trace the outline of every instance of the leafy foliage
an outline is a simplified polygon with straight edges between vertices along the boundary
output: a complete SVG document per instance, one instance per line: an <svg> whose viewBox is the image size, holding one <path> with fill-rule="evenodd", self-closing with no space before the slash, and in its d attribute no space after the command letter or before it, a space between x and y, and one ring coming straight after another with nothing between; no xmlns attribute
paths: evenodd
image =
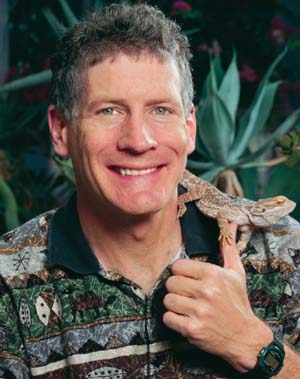
<svg viewBox="0 0 300 379"><path fill-rule="evenodd" d="M190 168L211 178L219 173L221 168L232 168L236 170L247 194L253 198L257 196L258 172L253 166L266 165L265 150L272 157L273 137L287 131L298 122L298 113L291 114L300 102L300 89L299 60L300 42L296 13L280 0L247 0L243 1L193 0L181 1L159 0L148 0L147 2L158 7L181 24L185 34L189 36L194 56L192 63L194 70L193 74L196 87L197 118L199 122L199 136L197 142L197 151L191 157L189 164ZM4 231L46 209L60 205L73 189L74 179L70 162L55 157L49 142L46 117L48 83L50 79L48 57L62 31L75 23L90 9L100 9L111 0L87 0L80 2L73 0L39 0L11 2L10 22L9 27L12 42L11 57L11 67L8 74L8 81L0 90L0 177L5 180L5 190L0 192L0 230ZM259 188L260 194L281 193L289 195L295 200L299 191L295 185L298 166L296 162L292 169L282 165L275 167L266 188ZM297 134L288 134L285 140L290 138L293 142L286 148L277 140L283 154L292 161L297 155ZM271 60L275 57L285 44L289 44L289 53L275 62L269 76L265 74L265 83L257 86ZM229 66L224 74L220 57ZM238 66L236 52L231 58L232 45L238 53ZM204 75L209 69L210 75L204 83ZM281 85L278 78L290 79ZM13 215L14 221L8 221L7 214ZM276 81L270 82L272 71ZM5 197L5 193L11 195L12 201ZM200 125L210 125L205 131ZM134 4L140 0L131 0ZM283 115L287 119L282 123Z"/></svg>
<svg viewBox="0 0 300 379"><path fill-rule="evenodd" d="M265 165L257 160L269 149L275 145L274 138L296 126L300 126L300 110L294 112L271 133L266 137L261 145L252 151L250 149L250 144L253 139L258 138L265 127L270 115L276 92L280 82L270 82L270 78L276 66L286 53L285 49L275 60L267 71L260 84L249 108L238 118L238 105L240 94L240 80L238 72L235 53L226 72L224 74L219 55L211 60L210 69L202 91L203 96L197 109L198 135L196 150L188 163L188 167L201 174L204 179L211 180L218 174L227 169L247 168Z"/></svg>

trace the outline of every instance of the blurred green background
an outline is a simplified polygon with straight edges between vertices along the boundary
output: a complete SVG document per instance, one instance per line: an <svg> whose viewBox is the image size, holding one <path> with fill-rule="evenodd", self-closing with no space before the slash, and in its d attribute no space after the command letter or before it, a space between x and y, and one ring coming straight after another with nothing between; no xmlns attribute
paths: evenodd
<svg viewBox="0 0 300 379"><path fill-rule="evenodd" d="M283 194L298 202L293 216L300 220L300 98L300 2L296 0L224 0L150 1L131 1L131 3L147 3L158 6L169 16L177 21L189 38L194 56L192 62L199 133L196 152L190 157L189 168L197 174L213 182L224 191L253 199ZM1 45L0 68L0 164L0 229L1 233L48 209L62 205L74 187L70 165L54 156L49 137L46 117L49 74L49 57L63 28L70 26L92 9L100 9L112 1L88 0L83 1L67 0L1 0L0 5L0 41Z"/></svg>

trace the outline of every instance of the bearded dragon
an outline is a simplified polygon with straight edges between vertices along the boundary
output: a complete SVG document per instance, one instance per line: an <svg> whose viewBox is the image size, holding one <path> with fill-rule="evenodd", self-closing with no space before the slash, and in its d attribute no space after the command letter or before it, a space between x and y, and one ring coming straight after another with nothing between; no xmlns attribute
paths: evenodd
<svg viewBox="0 0 300 379"><path fill-rule="evenodd" d="M232 244L233 235L230 231L228 221L237 223L240 233L240 237L237 246L241 254L243 252L250 238L253 229L259 227L268 227L274 224L281 218L289 214L295 208L296 204L284 196L276 196L272 198L261 199L255 202L244 203L241 199L235 198L220 191L215 186L185 170L182 178L180 184L187 189L187 192L178 196L178 209L177 218L181 217L186 211L185 203L196 200L196 205L201 212L206 215L217 220L220 231L219 240L221 244L227 243Z"/></svg>

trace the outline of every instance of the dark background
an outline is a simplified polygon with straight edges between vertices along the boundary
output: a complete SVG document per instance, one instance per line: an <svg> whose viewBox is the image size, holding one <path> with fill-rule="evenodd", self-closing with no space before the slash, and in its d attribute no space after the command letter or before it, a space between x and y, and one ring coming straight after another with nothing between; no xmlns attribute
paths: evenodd
<svg viewBox="0 0 300 379"><path fill-rule="evenodd" d="M300 105L300 0L201 0L177 1L163 0L161 1L143 1L159 7L169 16L177 20L189 37L194 55L192 63L196 94L195 103L199 101L203 82L208 70L209 57L219 53L225 66L230 62L234 48L237 52L242 89L239 112L246 108L254 94L259 82L267 68L285 45L289 45L289 52L273 75L274 79L282 81L266 131L275 129L281 120ZM7 230L7 221L4 216L11 205L11 194L17 204L18 222L22 222L50 208L58 206L63 203L73 187L72 181L65 178L64 171L54 158L48 135L46 115L48 87L48 83L37 86L32 86L0 96L0 175L11 190L9 194L6 188L0 188L0 232ZM50 9L61 23L68 24L62 8L62 0L2 0L0 4L0 41L1 45L0 68L0 85L49 68L49 57L55 45L57 35L45 17L43 9ZM300 201L300 188L299 161L291 168L282 164L270 170L249 170L248 175L249 179L244 188L246 195L254 199L261 194L271 195L279 193L285 194L297 201ZM78 19L91 9L100 7L111 2L89 0L81 1L69 0L68 4ZM296 210L295 217L300 217Z"/></svg>

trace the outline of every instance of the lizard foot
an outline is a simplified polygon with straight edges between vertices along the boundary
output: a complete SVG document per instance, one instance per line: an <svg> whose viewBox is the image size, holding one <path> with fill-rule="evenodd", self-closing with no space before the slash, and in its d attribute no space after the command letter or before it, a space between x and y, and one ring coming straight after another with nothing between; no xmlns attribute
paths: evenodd
<svg viewBox="0 0 300 379"><path fill-rule="evenodd" d="M226 234L222 233L221 232L218 239L223 247L225 243L226 243L230 245L232 245L233 236L231 232L226 232Z"/></svg>
<svg viewBox="0 0 300 379"><path fill-rule="evenodd" d="M177 219L183 216L186 211L187 208L186 207L184 203L180 203L178 204Z"/></svg>

